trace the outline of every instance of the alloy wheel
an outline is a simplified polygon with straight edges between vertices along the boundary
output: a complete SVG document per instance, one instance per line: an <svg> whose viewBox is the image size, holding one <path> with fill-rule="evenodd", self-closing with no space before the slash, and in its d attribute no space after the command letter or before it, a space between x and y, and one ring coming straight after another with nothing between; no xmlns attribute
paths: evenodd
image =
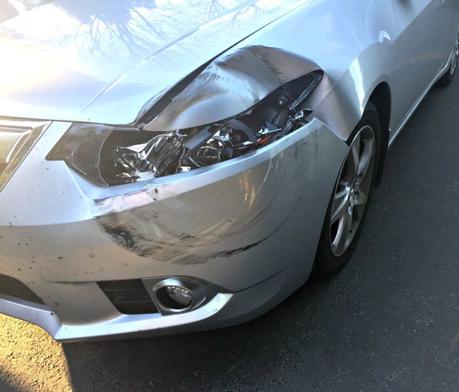
<svg viewBox="0 0 459 392"><path fill-rule="evenodd" d="M340 172L339 177L334 193L330 216L330 248L332 253L335 257L339 257L344 254L351 244L360 226L367 204L369 195L372 187L375 164L375 158L376 142L374 130L371 126L366 125L358 131L351 144L348 154Z"/></svg>

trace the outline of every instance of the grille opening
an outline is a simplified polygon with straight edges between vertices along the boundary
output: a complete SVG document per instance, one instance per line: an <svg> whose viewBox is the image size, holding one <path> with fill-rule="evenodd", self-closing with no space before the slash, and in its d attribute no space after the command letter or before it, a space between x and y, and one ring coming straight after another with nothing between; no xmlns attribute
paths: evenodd
<svg viewBox="0 0 459 392"><path fill-rule="evenodd" d="M0 275L0 294L6 295L12 297L23 300L39 304L44 304L44 302L28 287L17 279L4 275Z"/></svg>
<svg viewBox="0 0 459 392"><path fill-rule="evenodd" d="M98 282L98 285L119 312L125 314L138 314L159 313L157 309L142 282L139 278L132 280L108 281Z"/></svg>

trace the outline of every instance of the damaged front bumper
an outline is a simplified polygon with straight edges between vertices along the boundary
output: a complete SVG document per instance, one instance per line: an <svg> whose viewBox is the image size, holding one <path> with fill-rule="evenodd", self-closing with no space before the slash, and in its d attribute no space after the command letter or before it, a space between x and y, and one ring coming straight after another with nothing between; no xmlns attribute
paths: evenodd
<svg viewBox="0 0 459 392"><path fill-rule="evenodd" d="M310 123L263 148L246 155L205 168L143 182L105 188L89 183L60 161L47 162L45 157L69 127L69 123L52 123L0 194L0 274L13 278L29 288L42 300L40 304L0 291L0 312L37 324L49 332L55 339L64 341L122 336L147 332L163 334L225 326L253 318L282 300L306 280L311 269L330 195L348 146L321 122L314 118ZM182 314L147 313L141 314L123 314L101 288L101 282L157 279L183 277L196 280L215 290L215 295L200 306Z"/></svg>

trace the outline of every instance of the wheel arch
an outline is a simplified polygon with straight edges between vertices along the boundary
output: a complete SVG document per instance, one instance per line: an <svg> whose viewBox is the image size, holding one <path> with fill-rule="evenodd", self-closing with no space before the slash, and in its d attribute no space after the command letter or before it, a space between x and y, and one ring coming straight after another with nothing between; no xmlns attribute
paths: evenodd
<svg viewBox="0 0 459 392"><path fill-rule="evenodd" d="M390 85L386 82L380 82L374 89L370 96L369 101L376 107L380 119L381 131L381 135L380 152L378 166L376 174L375 183L377 185L379 184L382 178L389 142L391 113L392 105L392 99Z"/></svg>

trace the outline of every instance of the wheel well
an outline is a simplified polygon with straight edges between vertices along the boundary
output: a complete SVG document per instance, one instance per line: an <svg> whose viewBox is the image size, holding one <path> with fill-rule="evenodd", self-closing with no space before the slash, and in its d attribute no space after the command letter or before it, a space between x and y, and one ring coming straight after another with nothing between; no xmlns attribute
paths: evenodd
<svg viewBox="0 0 459 392"><path fill-rule="evenodd" d="M389 85L385 82L381 82L374 90L371 95L369 100L375 105L380 119L381 129L381 140L379 160L375 182L376 185L380 183L384 168L389 140L389 134L391 111L391 93Z"/></svg>

